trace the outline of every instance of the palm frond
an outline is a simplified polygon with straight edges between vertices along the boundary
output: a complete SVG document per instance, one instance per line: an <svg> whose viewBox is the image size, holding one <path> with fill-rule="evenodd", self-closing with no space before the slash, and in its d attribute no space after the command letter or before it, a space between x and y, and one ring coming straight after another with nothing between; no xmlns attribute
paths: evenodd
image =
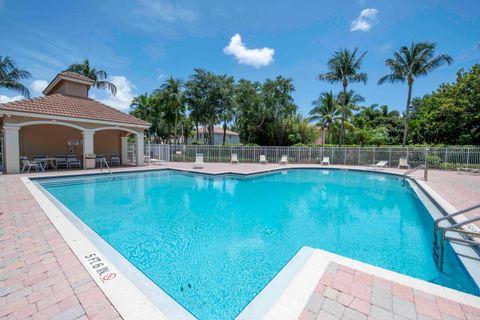
<svg viewBox="0 0 480 320"><path fill-rule="evenodd" d="M96 88L103 89L111 92L111 94L115 96L117 92L117 90L116 86L112 83L108 81L104 80L98 80L100 81L96 81L94 85Z"/></svg>

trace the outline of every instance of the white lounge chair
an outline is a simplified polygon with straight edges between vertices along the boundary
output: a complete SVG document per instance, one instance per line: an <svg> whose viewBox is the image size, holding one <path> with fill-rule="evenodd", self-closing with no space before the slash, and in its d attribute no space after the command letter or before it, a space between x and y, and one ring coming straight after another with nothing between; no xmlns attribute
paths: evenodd
<svg viewBox="0 0 480 320"><path fill-rule="evenodd" d="M156 165L161 165L167 162L164 160L163 160L152 158L149 159L149 164Z"/></svg>
<svg viewBox="0 0 480 320"><path fill-rule="evenodd" d="M237 154L231 154L231 164L237 164L239 163L238 156Z"/></svg>
<svg viewBox="0 0 480 320"><path fill-rule="evenodd" d="M383 168L387 167L388 161L379 161L378 163L370 165L370 167L375 168Z"/></svg>
<svg viewBox="0 0 480 320"><path fill-rule="evenodd" d="M196 158L193 168L195 169L199 168L203 168L204 164L204 155L202 154L196 154Z"/></svg>
<svg viewBox="0 0 480 320"><path fill-rule="evenodd" d="M409 166L407 157L400 157L398 167L400 169L404 168L409 169L410 169L410 164Z"/></svg>
<svg viewBox="0 0 480 320"><path fill-rule="evenodd" d="M282 155L281 160L280 159L279 164L288 164L288 159L287 155Z"/></svg>
<svg viewBox="0 0 480 320"><path fill-rule="evenodd" d="M22 168L21 172L23 173L26 169L28 174L33 167L38 173L39 170L44 171L43 166L38 162L33 161L29 161L27 157L25 156L21 156L20 159L22 163Z"/></svg>
<svg viewBox="0 0 480 320"><path fill-rule="evenodd" d="M322 165L328 165L326 166L330 165L330 161L329 157L323 157L322 161L319 163Z"/></svg>
<svg viewBox="0 0 480 320"><path fill-rule="evenodd" d="M265 155L260 155L260 158L259 163L262 164L267 164L268 162Z"/></svg>
<svg viewBox="0 0 480 320"><path fill-rule="evenodd" d="M457 173L460 174L480 174L480 169L474 168L457 168Z"/></svg>

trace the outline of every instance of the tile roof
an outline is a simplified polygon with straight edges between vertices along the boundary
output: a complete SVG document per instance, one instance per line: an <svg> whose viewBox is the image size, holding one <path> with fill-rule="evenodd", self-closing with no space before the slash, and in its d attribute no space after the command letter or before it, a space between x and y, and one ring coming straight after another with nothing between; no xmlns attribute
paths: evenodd
<svg viewBox="0 0 480 320"><path fill-rule="evenodd" d="M62 71L56 76L62 76L67 77L73 79L89 82L94 83L95 81L83 75L70 71Z"/></svg>
<svg viewBox="0 0 480 320"><path fill-rule="evenodd" d="M92 99L73 96L68 96L60 94L54 94L41 97L0 104L0 110L1 110L52 115L86 119L106 121L145 126L150 126L150 123L144 121L132 116Z"/></svg>

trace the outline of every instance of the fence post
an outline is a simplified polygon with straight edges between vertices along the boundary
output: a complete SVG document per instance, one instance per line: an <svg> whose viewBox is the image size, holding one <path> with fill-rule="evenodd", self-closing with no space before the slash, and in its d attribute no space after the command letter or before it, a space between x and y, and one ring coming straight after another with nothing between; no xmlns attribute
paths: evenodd
<svg viewBox="0 0 480 320"><path fill-rule="evenodd" d="M373 147L373 162L371 163L375 164L375 159L376 147Z"/></svg>
<svg viewBox="0 0 480 320"><path fill-rule="evenodd" d="M469 168L470 153L470 148L467 148L467 166L465 167Z"/></svg>
<svg viewBox="0 0 480 320"><path fill-rule="evenodd" d="M346 146L345 148L344 146L344 165L346 165L347 150Z"/></svg>
<svg viewBox="0 0 480 320"><path fill-rule="evenodd" d="M390 146L389 151L389 166L392 166L391 157L392 150Z"/></svg>
<svg viewBox="0 0 480 320"><path fill-rule="evenodd" d="M445 148L444 162L444 166L445 170L447 169L448 157L448 148Z"/></svg>

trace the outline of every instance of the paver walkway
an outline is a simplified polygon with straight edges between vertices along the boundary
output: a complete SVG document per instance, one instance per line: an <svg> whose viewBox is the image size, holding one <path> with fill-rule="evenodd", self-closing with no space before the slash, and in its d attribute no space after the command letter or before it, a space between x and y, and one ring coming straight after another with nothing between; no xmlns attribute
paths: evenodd
<svg viewBox="0 0 480 320"><path fill-rule="evenodd" d="M78 260L19 178L25 175L1 175L0 180L0 320L25 319L120 319L118 313ZM480 176L466 175L461 176L453 172L431 171L428 184L443 197L458 209L480 201ZM293 167L276 165L242 164L237 165L208 163L201 171L216 173L233 171L238 172L250 172ZM161 168L192 169L192 163L171 163ZM466 310L461 306L466 319L480 319L480 315L470 310ZM98 172L98 170L87 170L89 171L65 172L63 174ZM349 304L345 310L358 311ZM330 310L332 302L326 302L325 307ZM112 171L130 170L133 168L119 168ZM385 171L403 172L397 169L386 169ZM376 309L370 304L369 312ZM156 165L139 169L152 169ZM439 309L440 301L435 297ZM55 172L44 175L62 174ZM328 291L326 285L322 294ZM326 300L323 296L322 308ZM351 311L347 311L341 316L345 316ZM326 297L334 302L339 301Z"/></svg>
<svg viewBox="0 0 480 320"><path fill-rule="evenodd" d="M374 319L378 320L423 319L453 320L457 319L476 320L480 319L480 309L435 296L385 279L332 262L327 269L318 283L299 319L304 320L333 320L337 319L350 320Z"/></svg>
<svg viewBox="0 0 480 320"><path fill-rule="evenodd" d="M18 175L5 175L0 177L0 319L109 319L120 319L119 315L57 231L21 181Z"/></svg>

